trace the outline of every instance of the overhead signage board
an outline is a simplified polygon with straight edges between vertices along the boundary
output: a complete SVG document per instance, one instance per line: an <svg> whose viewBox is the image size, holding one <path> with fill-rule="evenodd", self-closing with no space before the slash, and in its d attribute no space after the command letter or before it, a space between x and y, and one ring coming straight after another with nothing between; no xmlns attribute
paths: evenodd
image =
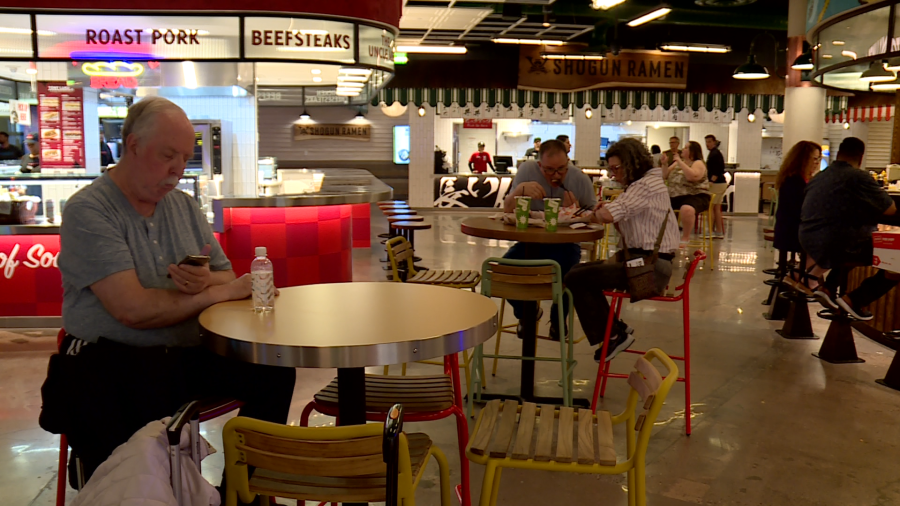
<svg viewBox="0 0 900 506"><path fill-rule="evenodd" d="M394 70L394 55L395 39L393 33L384 29L362 25L359 25L359 62L363 64L367 64L389 69Z"/></svg>
<svg viewBox="0 0 900 506"><path fill-rule="evenodd" d="M246 59L269 59L330 61L351 64L355 62L355 47L354 24L341 22L311 19L266 17L246 17L244 27L244 51Z"/></svg>
<svg viewBox="0 0 900 506"><path fill-rule="evenodd" d="M371 126L368 124L293 124L293 139L299 141L303 140L336 139L362 141L370 141Z"/></svg>
<svg viewBox="0 0 900 506"><path fill-rule="evenodd" d="M30 16L26 14L0 14L0 27L4 27L0 34L0 57L16 57L21 58L34 57L33 52L31 36L32 32L31 27ZM43 35L39 30L39 36Z"/></svg>
<svg viewBox="0 0 900 506"><path fill-rule="evenodd" d="M193 16L146 16L36 15L38 31L38 58L68 58L76 60L157 60L174 59L193 60L216 59L239 59L239 17Z"/></svg>
<svg viewBox="0 0 900 506"><path fill-rule="evenodd" d="M576 60L546 59L541 56L544 49L538 46L529 46L521 45L520 50L518 85L520 89L547 91L576 91L609 87L628 87L682 89L687 87L688 55L680 53L667 53L655 51L623 51L617 56L610 56L601 60Z"/></svg>

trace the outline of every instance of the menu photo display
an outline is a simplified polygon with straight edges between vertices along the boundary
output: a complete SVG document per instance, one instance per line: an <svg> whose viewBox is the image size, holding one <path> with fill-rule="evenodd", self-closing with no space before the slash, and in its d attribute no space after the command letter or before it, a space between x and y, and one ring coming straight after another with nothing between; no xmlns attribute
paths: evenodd
<svg viewBox="0 0 900 506"><path fill-rule="evenodd" d="M38 98L41 156L41 161L43 169L79 169L84 172L85 164L83 104L83 91L80 87L70 86L63 82L39 82Z"/></svg>

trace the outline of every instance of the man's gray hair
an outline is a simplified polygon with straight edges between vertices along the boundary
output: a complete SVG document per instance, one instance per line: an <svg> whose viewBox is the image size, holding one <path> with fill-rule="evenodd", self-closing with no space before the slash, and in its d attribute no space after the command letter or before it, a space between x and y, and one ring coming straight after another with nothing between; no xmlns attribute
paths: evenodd
<svg viewBox="0 0 900 506"><path fill-rule="evenodd" d="M154 124L157 117L160 113L176 110L184 114L184 111L176 104L165 98L157 96L150 96L143 99L129 107L127 114L122 130L122 139L126 141L130 134L135 134L141 139Z"/></svg>

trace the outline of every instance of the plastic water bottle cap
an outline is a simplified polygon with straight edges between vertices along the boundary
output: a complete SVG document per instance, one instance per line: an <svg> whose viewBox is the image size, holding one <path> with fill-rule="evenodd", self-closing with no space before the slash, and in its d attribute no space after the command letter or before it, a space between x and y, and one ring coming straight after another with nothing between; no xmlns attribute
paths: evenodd
<svg viewBox="0 0 900 506"><path fill-rule="evenodd" d="M263 256L267 256L267 251L266 247L256 247L255 249L255 253L257 257Z"/></svg>

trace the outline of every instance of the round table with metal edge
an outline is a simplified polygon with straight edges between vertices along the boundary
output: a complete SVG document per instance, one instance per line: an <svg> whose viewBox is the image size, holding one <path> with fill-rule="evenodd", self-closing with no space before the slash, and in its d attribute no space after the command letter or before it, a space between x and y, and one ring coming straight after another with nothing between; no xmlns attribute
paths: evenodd
<svg viewBox="0 0 900 506"><path fill-rule="evenodd" d="M495 303L482 295L452 288L404 283L357 282L351 283L318 284L284 288L275 299L274 310L268 313L254 313L251 299L214 304L199 315L202 344L219 355L252 363L289 367L314 368L338 368L339 385L346 385L347 396L340 395L341 422L346 425L365 423L364 396L364 368L411 362L441 357L470 349L490 339L496 331L498 310ZM349 311L354 318L346 318Z"/></svg>
<svg viewBox="0 0 900 506"><path fill-rule="evenodd" d="M588 226L575 229L561 224L556 232L547 232L544 228L533 227L523 230L517 229L515 225L506 225L502 221L484 217L473 217L462 221L461 230L464 234L476 237L491 239L514 241L526 244L558 244L592 242L601 239L605 233L603 227L595 228ZM522 360L521 364L520 395L489 394L485 393L481 394L481 399L518 399L528 402L555 404L562 404L562 398L536 397L534 391L535 360ZM524 338L522 342L522 356L527 357L536 357L538 303L523 301L521 321ZM590 407L590 400L585 398L572 398L575 406Z"/></svg>
<svg viewBox="0 0 900 506"><path fill-rule="evenodd" d="M410 242L411 249L415 250L415 245L414 234L416 230L425 230L433 228L430 224L421 223L410 221L398 221L390 224L390 228L397 231Z"/></svg>

